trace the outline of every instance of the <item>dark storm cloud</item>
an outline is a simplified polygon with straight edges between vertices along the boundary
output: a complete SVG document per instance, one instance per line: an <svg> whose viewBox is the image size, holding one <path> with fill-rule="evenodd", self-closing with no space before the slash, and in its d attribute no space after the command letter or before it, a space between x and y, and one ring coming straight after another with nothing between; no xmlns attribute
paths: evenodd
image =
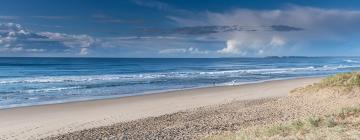
<svg viewBox="0 0 360 140"><path fill-rule="evenodd" d="M295 27L284 25L271 25L273 26L269 26L275 31L280 31L284 32L289 31L298 31L305 30L303 28Z"/></svg>

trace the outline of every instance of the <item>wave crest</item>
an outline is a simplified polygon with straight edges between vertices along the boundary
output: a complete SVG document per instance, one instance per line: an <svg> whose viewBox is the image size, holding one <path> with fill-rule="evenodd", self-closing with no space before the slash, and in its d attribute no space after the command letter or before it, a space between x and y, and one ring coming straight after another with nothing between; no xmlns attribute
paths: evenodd
<svg viewBox="0 0 360 140"><path fill-rule="evenodd" d="M234 74L238 76L252 74L289 74L305 72L320 71L333 71L341 69L352 68L360 68L360 66L342 65L333 66L323 65L325 66L317 67L313 66L292 68L280 68L258 69L231 70L215 71L202 71L180 72L154 73L132 74L125 74L103 75L94 75L72 76L49 76L35 77L13 78L9 78L1 79L0 84L7 84L30 83L75 83L84 82L107 81L125 82L138 81L143 81L167 79L179 79L208 77L227 76L233 76Z"/></svg>

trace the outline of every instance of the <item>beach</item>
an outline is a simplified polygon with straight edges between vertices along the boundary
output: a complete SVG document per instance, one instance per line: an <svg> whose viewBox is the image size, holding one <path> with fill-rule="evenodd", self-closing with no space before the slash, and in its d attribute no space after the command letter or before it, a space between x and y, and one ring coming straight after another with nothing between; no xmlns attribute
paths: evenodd
<svg viewBox="0 0 360 140"><path fill-rule="evenodd" d="M235 0L219 2L214 0L203 1L169 0L126 0L84 1L64 0L58 1L4 0L0 7L0 140L229 140L325 140L360 139L360 43L356 32L360 18L360 1L339 2L335 0L325 1L274 1L267 3L263 1Z"/></svg>
<svg viewBox="0 0 360 140"><path fill-rule="evenodd" d="M298 78L300 79L270 81L266 82L249 84L234 86L225 86L204 88L184 90L169 92L153 94L135 96L112 99L76 102L15 108L0 110L0 134L1 139L39 139L91 128L106 126L122 122L127 122L150 117L154 117L194 109L201 107L219 105L229 103L236 101L246 101L287 96L291 90L316 82L323 78Z"/></svg>

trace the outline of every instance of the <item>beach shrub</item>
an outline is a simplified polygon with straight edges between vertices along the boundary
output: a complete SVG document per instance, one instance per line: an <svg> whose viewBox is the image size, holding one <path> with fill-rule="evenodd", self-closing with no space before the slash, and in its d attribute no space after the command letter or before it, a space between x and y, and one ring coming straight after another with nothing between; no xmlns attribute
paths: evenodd
<svg viewBox="0 0 360 140"><path fill-rule="evenodd" d="M330 117L326 118L326 126L329 127L334 127L338 125L338 124L333 117Z"/></svg>
<svg viewBox="0 0 360 140"><path fill-rule="evenodd" d="M304 122L300 120L297 120L291 123L291 124L296 131L298 131L304 128L305 124Z"/></svg>
<svg viewBox="0 0 360 140"><path fill-rule="evenodd" d="M321 122L322 122L321 118L317 117L311 117L307 119L309 120L308 121L312 127L319 127Z"/></svg>
<svg viewBox="0 0 360 140"><path fill-rule="evenodd" d="M268 136L272 136L277 135L286 136L290 134L292 130L291 131L291 126L289 125L283 125L282 124L278 125L272 126L265 131L266 132Z"/></svg>

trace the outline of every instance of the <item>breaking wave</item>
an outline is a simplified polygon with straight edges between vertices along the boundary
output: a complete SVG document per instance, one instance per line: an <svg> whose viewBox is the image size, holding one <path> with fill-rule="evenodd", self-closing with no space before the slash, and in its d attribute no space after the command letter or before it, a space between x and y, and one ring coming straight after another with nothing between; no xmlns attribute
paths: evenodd
<svg viewBox="0 0 360 140"><path fill-rule="evenodd" d="M143 81L154 80L179 79L209 77L216 77L236 75L241 76L239 75L258 74L260 75L265 74L286 74L306 72L322 71L326 72L327 71L332 71L341 69L352 68L360 68L360 66L343 65L331 66L326 65L319 67L311 66L307 67L289 68L280 68L258 69L232 70L214 71L205 71L201 72L197 71L187 72L178 72L156 73L130 74L94 75L72 76L47 76L33 77L11 78L5 78L0 80L0 84L6 84L29 83L77 83L86 82L111 81L122 82ZM53 90L52 88L47 90Z"/></svg>

